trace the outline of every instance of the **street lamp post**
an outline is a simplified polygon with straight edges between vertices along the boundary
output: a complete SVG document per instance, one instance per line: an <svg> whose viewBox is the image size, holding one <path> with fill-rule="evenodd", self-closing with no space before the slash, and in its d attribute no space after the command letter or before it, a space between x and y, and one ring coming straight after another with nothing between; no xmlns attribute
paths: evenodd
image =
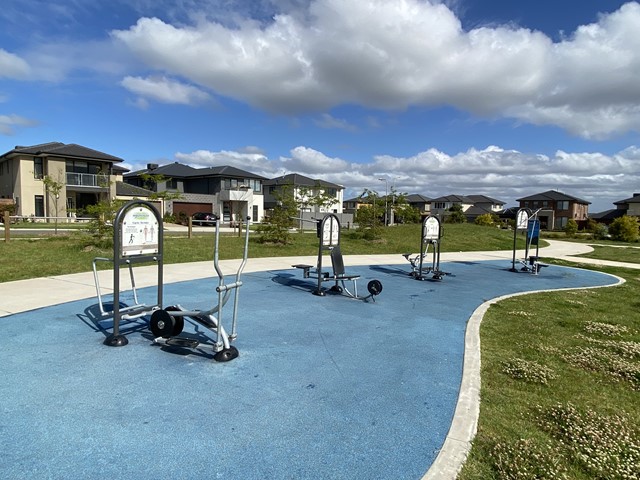
<svg viewBox="0 0 640 480"><path fill-rule="evenodd" d="M386 178L380 178L377 180L386 182L385 183L385 206L384 221L386 227L388 224L388 179Z"/></svg>
<svg viewBox="0 0 640 480"><path fill-rule="evenodd" d="M392 185L392 204L391 211L392 225L395 225L395 203L396 191L395 184L396 180L401 177L394 177Z"/></svg>

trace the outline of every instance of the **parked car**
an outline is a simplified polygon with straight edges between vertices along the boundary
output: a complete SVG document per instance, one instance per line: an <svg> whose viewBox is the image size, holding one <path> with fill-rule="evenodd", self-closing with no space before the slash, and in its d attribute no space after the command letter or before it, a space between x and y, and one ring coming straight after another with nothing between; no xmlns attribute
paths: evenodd
<svg viewBox="0 0 640 480"><path fill-rule="evenodd" d="M208 225L213 226L215 221L218 219L217 215L211 213L201 212L197 212L192 215L192 225L203 225L207 226Z"/></svg>

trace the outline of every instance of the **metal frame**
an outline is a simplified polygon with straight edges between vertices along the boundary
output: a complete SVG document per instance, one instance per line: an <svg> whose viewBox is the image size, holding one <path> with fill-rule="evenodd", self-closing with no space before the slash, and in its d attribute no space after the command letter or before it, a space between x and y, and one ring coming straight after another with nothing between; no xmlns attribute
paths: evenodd
<svg viewBox="0 0 640 480"><path fill-rule="evenodd" d="M535 275L539 273L540 268L548 266L539 262L539 246L540 222L538 215L541 209L539 209L534 212L527 208L520 208L517 213L514 231L513 254L511 272L528 272ZM526 236L524 258L518 261L523 266L519 269L516 268L516 248L517 234L519 230L526 230ZM531 249L535 242L535 254L531 256Z"/></svg>
<svg viewBox="0 0 640 480"><path fill-rule="evenodd" d="M303 278L317 278L317 286L312 293L318 296L325 296L326 292L321 284L326 281L336 282L328 291L339 293L343 293L352 298L365 300L372 299L382 291L382 284L377 280L371 280L367 286L369 296L359 297L357 291L357 280L361 275L346 275L344 268L344 264L340 248L340 222L338 216L332 213L328 213L321 219L317 221L317 234L319 241L317 264L312 272L313 265L297 264L292 266L303 270ZM326 251L330 252L332 264L332 274L323 270L323 258ZM345 281L353 281L353 293L346 287Z"/></svg>
<svg viewBox="0 0 640 480"><path fill-rule="evenodd" d="M103 318L113 317L113 332L105 339L104 344L110 346L123 346L128 344L128 340L119 330L121 319L130 320L148 315L162 308L163 294L163 223L160 214L152 203L142 200L131 200L119 209L114 220L113 231L113 258L98 257L94 258L92 265L100 312ZM128 214L137 208L142 215L153 214L158 227L154 233L157 237L157 246L149 249L142 248L140 253L128 253L124 248L122 240L123 224ZM133 268L134 264L146 263L157 262L157 298L155 304L149 305L140 303L138 299ZM107 310L104 305L102 297L97 266L98 262L108 262L113 264L113 310ZM134 304L123 308L120 307L120 269L124 264L128 267L132 290L134 298Z"/></svg>
<svg viewBox="0 0 640 480"><path fill-rule="evenodd" d="M177 336L181 334L184 316L216 333L216 339L213 345L214 357L217 361L228 361L238 357L238 350L230 344L237 338L237 316L239 301L239 290L243 283L240 279L248 259L248 248L250 224L250 217L246 217L246 227L243 258L236 272L234 281L230 283L225 283L225 278L219 264L219 250L220 220L215 220L214 263L214 268L218 277L218 284L216 288L218 303L210 309L204 310L190 310L180 305L171 306L153 313L151 320L151 328L154 333L154 343L163 345L195 348L202 344L194 339ZM231 333L227 333L223 326L222 317L223 308L231 297L232 291L234 296L232 318ZM181 325L176 329L177 319L181 321ZM156 332L167 332L157 336ZM166 321L171 324L167 328Z"/></svg>
<svg viewBox="0 0 640 480"><path fill-rule="evenodd" d="M440 219L434 215L429 215L423 219L421 231L420 253L411 258L411 253L402 254L410 262L412 269L410 275L418 280L427 280L426 275L433 273L432 279L436 280L440 280L446 275L451 274L440 269L440 254L441 240L443 232ZM424 266L424 260L428 255L430 246L432 246L432 258L430 266Z"/></svg>

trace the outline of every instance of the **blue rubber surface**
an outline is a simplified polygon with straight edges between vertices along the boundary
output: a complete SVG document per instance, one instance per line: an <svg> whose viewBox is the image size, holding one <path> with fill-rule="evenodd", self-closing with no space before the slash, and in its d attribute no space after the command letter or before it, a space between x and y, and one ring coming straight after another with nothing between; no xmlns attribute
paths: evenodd
<svg viewBox="0 0 640 480"><path fill-rule="evenodd" d="M363 294L370 279L379 279L385 288L374 304L336 295L316 296L309 293L316 285L293 269L245 274L240 295L238 358L225 364L212 361L212 350L165 350L154 343L143 319L123 326L130 345L118 348L102 346L110 321L95 324L95 299L75 302L0 318L0 406L0 471L5 479L126 479L224 478L245 479L418 479L427 471L442 445L450 425L459 390L466 323L473 310L484 301L504 294L532 290L616 284L616 278L595 272L555 266L544 268L540 275L507 272L510 262L443 263L443 270L453 273L440 282L414 280L408 276L409 265L347 267L347 272L362 274L357 286ZM165 305L179 303L190 308L210 308L217 300L215 279L165 285ZM154 289L141 291L142 299L154 300ZM226 325L230 319L231 304L222 313Z"/></svg>

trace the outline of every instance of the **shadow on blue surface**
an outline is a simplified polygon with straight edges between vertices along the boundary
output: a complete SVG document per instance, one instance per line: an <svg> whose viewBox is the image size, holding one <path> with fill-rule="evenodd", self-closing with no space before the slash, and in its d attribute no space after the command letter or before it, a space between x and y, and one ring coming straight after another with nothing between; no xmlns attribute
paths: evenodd
<svg viewBox="0 0 640 480"><path fill-rule="evenodd" d="M212 350L170 349L172 356L153 343L144 318L123 327L130 345L116 348L101 345L111 325L101 320L94 300L79 301L6 317L0 323L3 346L0 355L2 421L0 425L0 468L4 478L54 478L77 479L104 478L170 479L181 478L303 479L420 478L433 462L449 429L460 385L466 321L477 306L486 300L510 293L534 290L609 285L617 282L613 277L591 271L552 266L537 276L507 272L503 262L450 262L445 268L456 275L437 282L419 282L408 276L409 267L394 266L350 267L364 282L379 277L385 288L374 304L339 296L318 297L309 293L317 285L288 270L245 274L240 296L238 358L222 365L211 360ZM165 285L165 305L180 303L191 308L208 308L215 299L215 281L209 279ZM185 334L210 337L211 333L186 320ZM139 293L153 295L153 288Z"/></svg>

